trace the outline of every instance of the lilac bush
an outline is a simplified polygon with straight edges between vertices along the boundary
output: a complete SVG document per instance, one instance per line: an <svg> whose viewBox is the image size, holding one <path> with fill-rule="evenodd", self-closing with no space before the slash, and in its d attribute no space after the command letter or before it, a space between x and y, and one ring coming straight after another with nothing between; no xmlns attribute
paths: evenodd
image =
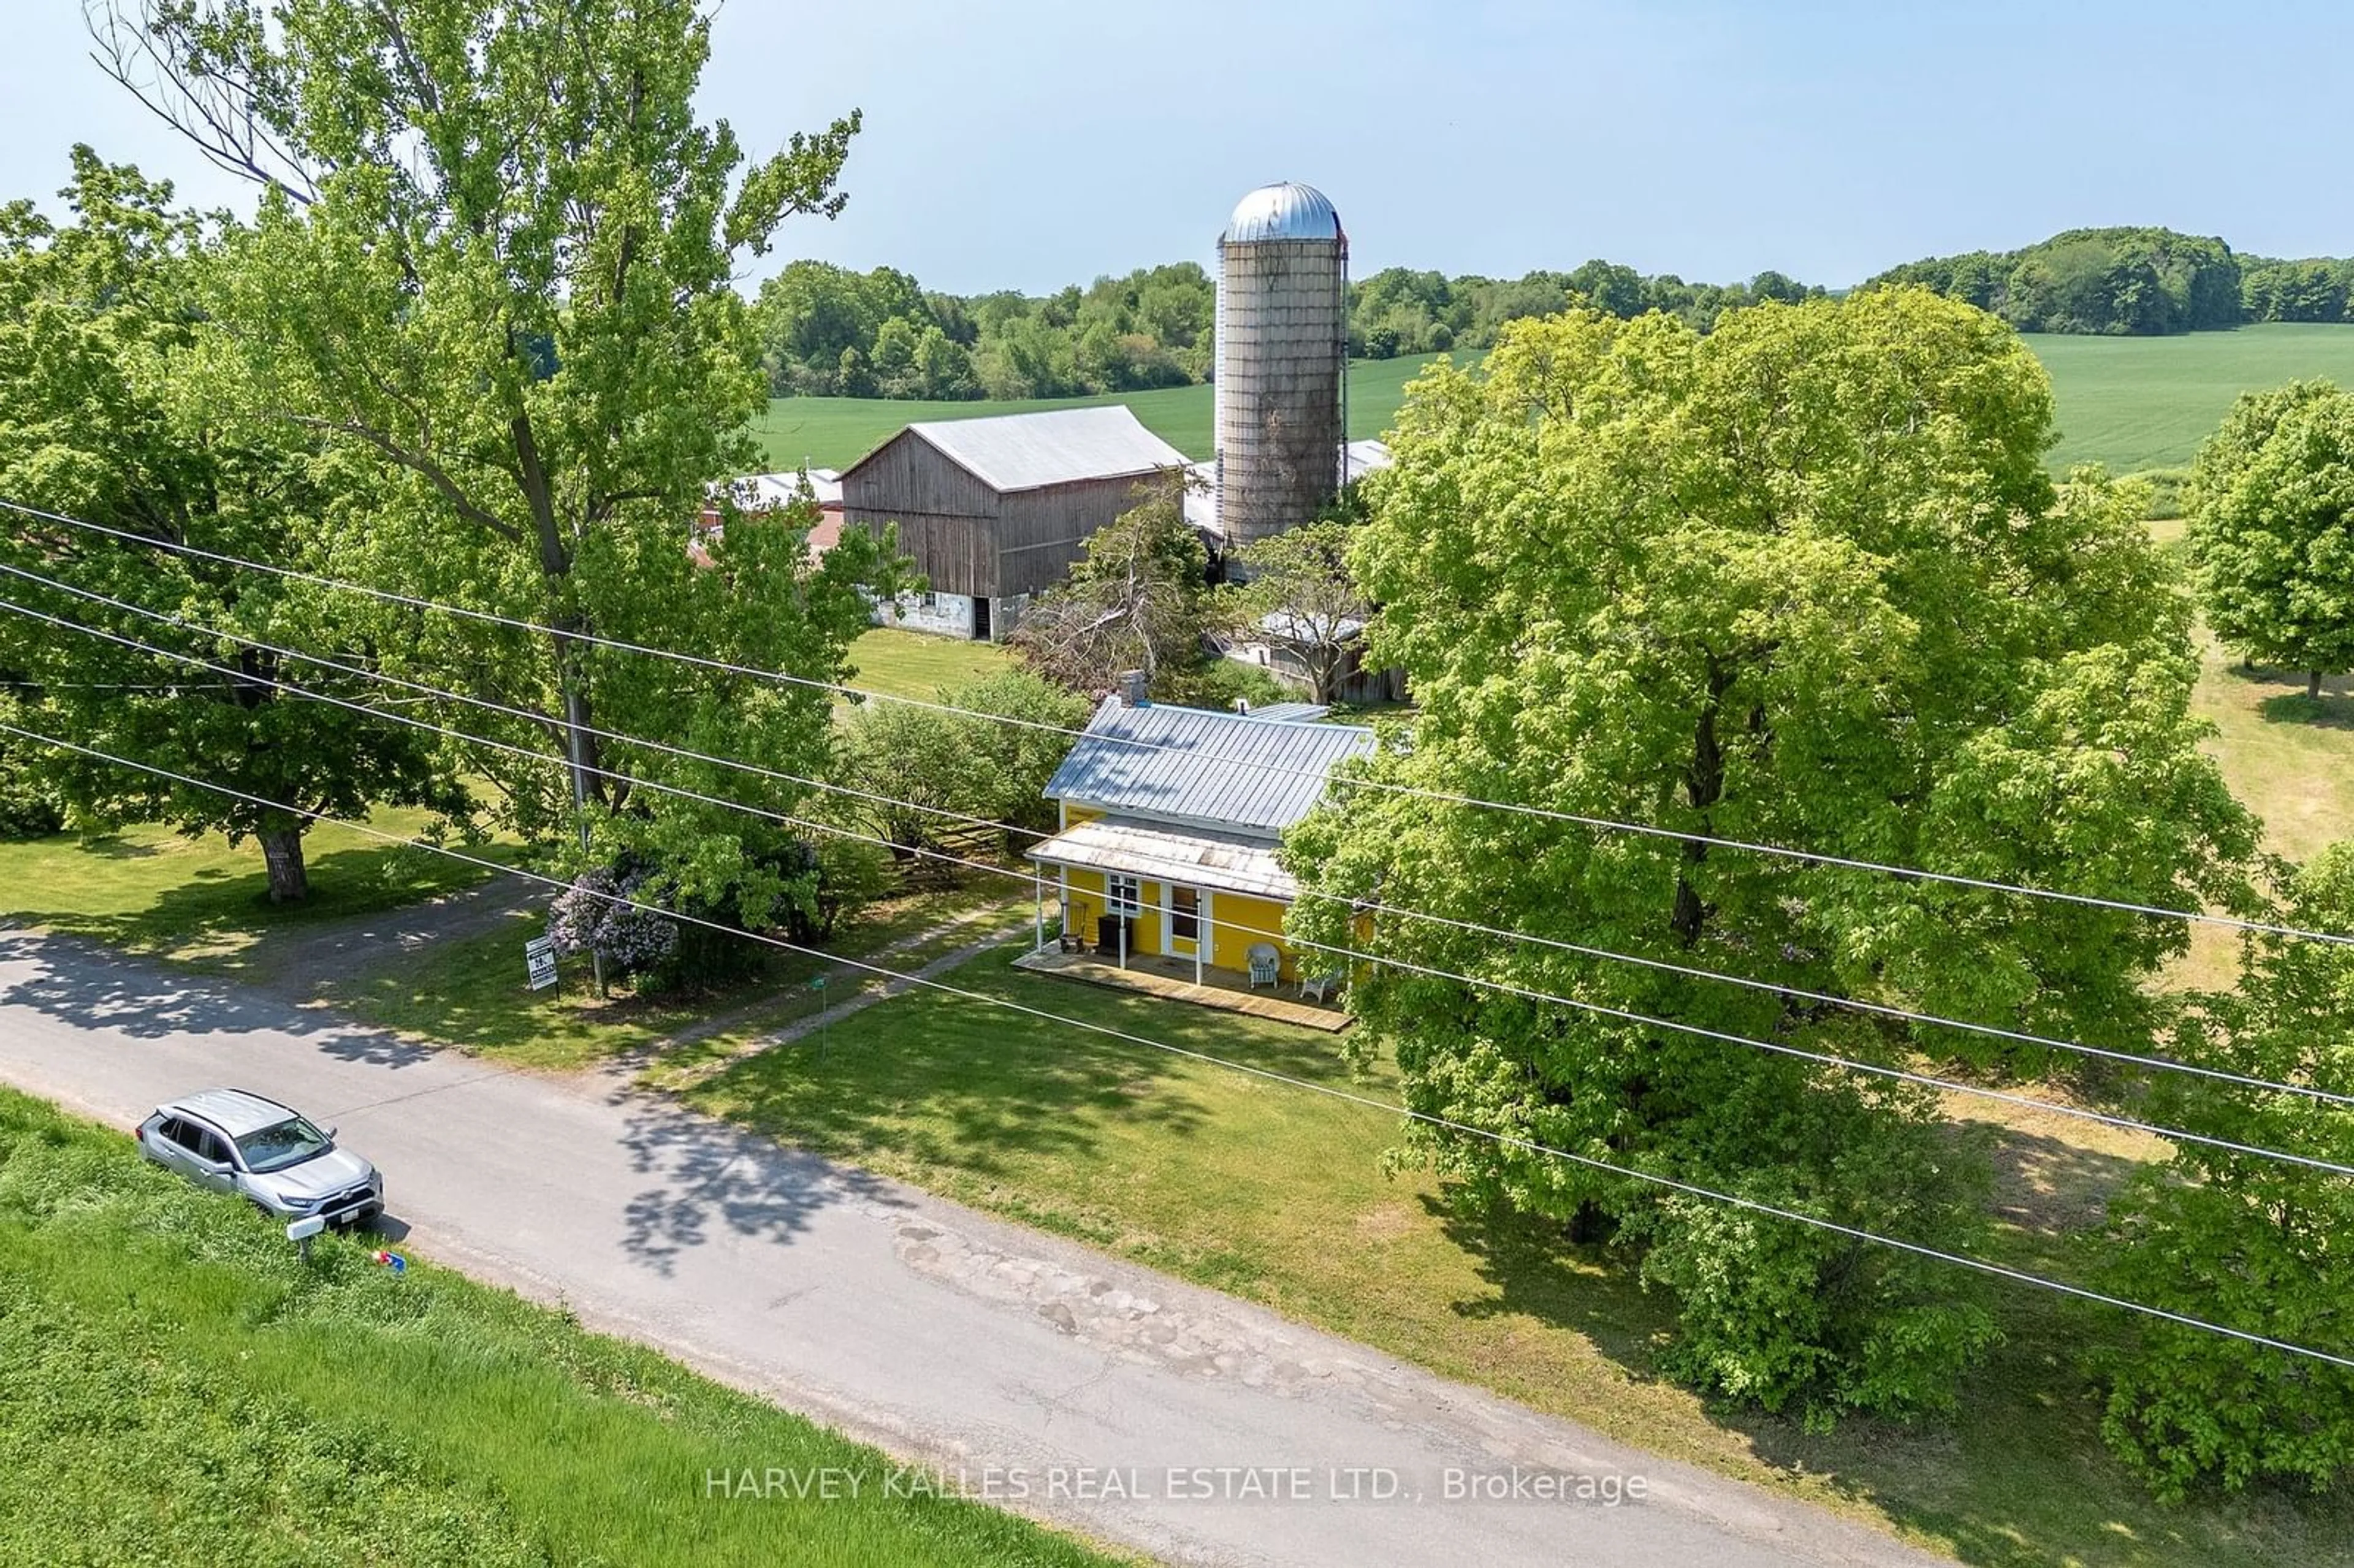
<svg viewBox="0 0 2354 1568"><path fill-rule="evenodd" d="M650 874L642 870L621 875L608 868L596 868L583 874L550 905L547 930L562 954L594 951L610 970L624 975L642 974L661 966L677 951L679 927L666 913L647 904L615 902L640 897Z"/></svg>

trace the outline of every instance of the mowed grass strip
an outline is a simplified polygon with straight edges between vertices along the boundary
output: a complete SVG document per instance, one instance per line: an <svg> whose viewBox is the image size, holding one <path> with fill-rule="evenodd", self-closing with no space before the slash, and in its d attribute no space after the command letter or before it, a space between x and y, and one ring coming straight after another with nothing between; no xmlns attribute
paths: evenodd
<svg viewBox="0 0 2354 1568"><path fill-rule="evenodd" d="M751 1564L1090 1564L1112 1561L1029 1522L960 1500L885 1495L890 1459L625 1342L586 1332L565 1316L424 1264L396 1276L368 1261L372 1239L322 1238L308 1266L275 1230L231 1201L196 1192L140 1160L122 1135L66 1118L40 1102L0 1089L0 1562L48 1563ZM825 1468L866 1478L857 1498L794 1499L769 1487L769 1472L815 1476ZM758 1471L763 1497L713 1496L706 1473Z"/></svg>
<svg viewBox="0 0 2354 1568"><path fill-rule="evenodd" d="M1973 1379L1956 1421L1914 1428L1852 1420L1827 1438L1750 1411L1718 1411L1658 1377L1652 1354L1671 1324L1670 1302L1639 1288L1629 1259L1606 1248L1569 1246L1554 1226L1456 1213L1428 1174L1383 1169L1400 1128L1393 1115L939 992L908 992L835 1025L822 1050L811 1040L744 1058L687 1095L688 1102L754 1128L1217 1288L1645 1447L1871 1520L1974 1563L2251 1567L2344 1563L2354 1509L2264 1497L2158 1507L2098 1443L2099 1393L2077 1371L2084 1344L2131 1331L2113 1313L2030 1289L1994 1292L2008 1340ZM1395 1094L1385 1073L1364 1084L1346 1075L1326 1034L1009 969L1010 948L952 971L949 983L1055 1013L1370 1094ZM2020 1265L2071 1267L2082 1258L2084 1224L2142 1152L2070 1143L2070 1122L1992 1129L2005 1186L2001 1255Z"/></svg>
<svg viewBox="0 0 2354 1568"><path fill-rule="evenodd" d="M1213 389L1204 385L1063 399L934 401L883 398L793 397L772 399L767 413L752 427L774 471L801 467L846 468L907 424L1119 403L1129 406L1143 424L1192 459L1209 458L1214 447ZM1417 355L1380 361L1354 360L1348 370L1349 433L1352 440L1379 437L1389 426L1403 402L1405 385L1439 356Z"/></svg>

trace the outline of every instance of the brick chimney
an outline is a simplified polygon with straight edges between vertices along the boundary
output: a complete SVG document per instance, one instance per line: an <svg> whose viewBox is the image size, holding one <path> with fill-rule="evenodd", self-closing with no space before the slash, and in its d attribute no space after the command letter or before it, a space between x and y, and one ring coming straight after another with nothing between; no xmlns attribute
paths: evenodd
<svg viewBox="0 0 2354 1568"><path fill-rule="evenodd" d="M1122 706L1138 708L1149 706L1148 678L1144 672L1137 670L1122 671L1118 677L1118 694Z"/></svg>

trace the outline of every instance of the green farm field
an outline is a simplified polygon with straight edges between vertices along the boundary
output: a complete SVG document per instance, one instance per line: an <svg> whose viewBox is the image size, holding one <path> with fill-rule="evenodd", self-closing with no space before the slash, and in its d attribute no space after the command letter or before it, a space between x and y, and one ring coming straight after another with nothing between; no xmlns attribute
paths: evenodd
<svg viewBox="0 0 2354 1568"><path fill-rule="evenodd" d="M2027 334L2024 339L2045 365L2053 383L2062 440L2050 457L2055 469L2097 461L2117 473L2186 467L2241 392L2318 376L2354 385L2354 328L2332 324L2266 323L2230 331L2143 338Z"/></svg>
<svg viewBox="0 0 2354 1568"><path fill-rule="evenodd" d="M2354 326L2266 323L2233 330L2148 339L2028 334L2025 339L2052 376L2062 439L2051 456L2055 470L2095 461L2120 473L2184 467L2240 392L2316 376L2354 384ZM758 428L773 468L845 467L909 420L966 418L1125 401L1144 423L1192 457L1208 456L1212 440L1212 388L1196 386L1090 398L1011 402L814 398L777 398ZM1387 428L1403 400L1405 384L1437 356L1426 355L1352 364L1350 435L1377 437Z"/></svg>
<svg viewBox="0 0 2354 1568"><path fill-rule="evenodd" d="M869 398L781 398L772 400L768 415L756 428L774 470L846 467L907 422L961 418L1126 402L1144 424L1191 458L1207 458L1214 443L1212 387L1199 385L1132 393L1064 399L1008 401L928 401ZM1439 355L1418 355L1382 361L1355 361L1350 367L1350 436L1360 439L1380 436L1404 400L1405 385Z"/></svg>

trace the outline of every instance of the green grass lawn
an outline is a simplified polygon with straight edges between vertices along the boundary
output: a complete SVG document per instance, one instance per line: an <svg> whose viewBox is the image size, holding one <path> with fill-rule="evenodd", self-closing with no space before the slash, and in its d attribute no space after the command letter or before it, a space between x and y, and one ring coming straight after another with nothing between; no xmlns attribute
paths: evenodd
<svg viewBox="0 0 2354 1568"><path fill-rule="evenodd" d="M311 896L299 906L270 905L260 849L251 841L234 848L218 833L188 839L164 826L137 825L93 841L65 834L23 842L0 842L0 916L30 925L91 938L132 952L226 964L269 934L400 906L480 883L489 873L429 851L395 846L351 828L325 822L305 835ZM381 831L411 837L427 827L427 813L387 809L370 820ZM513 845L495 844L466 851L493 860L513 855Z"/></svg>
<svg viewBox="0 0 2354 1568"><path fill-rule="evenodd" d="M1212 387L1196 386L1066 399L942 402L875 398L801 397L774 399L755 429L776 471L810 467L845 468L908 422L951 419L1115 403L1130 406L1140 421L1191 458L1208 458L1214 447ZM1349 371L1349 433L1352 439L1377 437L1387 428L1404 398L1404 386L1437 356L1420 355L1381 361L1353 361Z"/></svg>
<svg viewBox="0 0 2354 1568"><path fill-rule="evenodd" d="M1024 1520L964 1502L881 1495L890 1459L758 1400L723 1388L641 1347L586 1332L566 1316L421 1263L397 1276L367 1260L375 1238L323 1237L306 1266L277 1231L235 1201L197 1192L138 1159L122 1135L65 1118L39 1101L0 1090L0 1561L27 1563L517 1564L1083 1564L1111 1561ZM858 1499L726 1499L706 1496L707 1473L839 1467L867 1478Z"/></svg>
<svg viewBox="0 0 2354 1568"><path fill-rule="evenodd" d="M1381 1155L1398 1134L1394 1117L937 993L912 993L878 1005L836 1027L823 1054L808 1043L745 1058L689 1094L690 1102L758 1129L1226 1291L1657 1451L1881 1521L1976 1563L2225 1567L2342 1563L2354 1509L2255 1499L2168 1509L2154 1504L2098 1445L2098 1396L2074 1368L2083 1340L2121 1331L2114 1317L2046 1294L2010 1290L1998 1296L2007 1342L1975 1380L1956 1422L1914 1429L1856 1420L1823 1439L1778 1420L1718 1413L1658 1377L1651 1358L1669 1316L1607 1251L1569 1247L1542 1226L1468 1220L1449 1213L1426 1175L1384 1175ZM1003 951L957 970L955 983L1065 1014L1319 1080L1346 1082L1328 1035L1010 970ZM2040 1263L2069 1250L2065 1224L2096 1211L2100 1195L2140 1153L2067 1141L2062 1123L2002 1132L2007 1255Z"/></svg>
<svg viewBox="0 0 2354 1568"><path fill-rule="evenodd" d="M2062 441L2051 456L2055 467L2098 461L2117 473L2187 466L2239 393L2304 377L2327 376L2354 386L2354 329L2343 325L2265 323L2227 332L2205 332L2162 337L2115 337L2027 334L2025 340L2044 364L2053 382Z"/></svg>
<svg viewBox="0 0 2354 1568"><path fill-rule="evenodd" d="M743 1015L678 1054L688 1062L719 1054L854 995L867 976L833 959L867 959L957 917L993 911L1001 920L1030 908L1030 896L1011 880L975 873L958 884L898 894L862 911L834 935L825 958L767 948L754 974L718 991L641 997L621 984L608 998L598 998L585 960L566 960L559 986L534 993L525 987L522 943L541 929L536 916L518 916L506 928L445 941L399 961L321 979L314 997L359 1022L466 1051L513 1067L567 1072L653 1050L681 1032L716 1015ZM909 969L976 937L984 927L975 926L878 961L896 970Z"/></svg>
<svg viewBox="0 0 2354 1568"><path fill-rule="evenodd" d="M860 635L849 652L854 669L848 683L889 694L928 700L937 699L943 689L961 685L1009 667L1014 659L1002 645L880 627Z"/></svg>

